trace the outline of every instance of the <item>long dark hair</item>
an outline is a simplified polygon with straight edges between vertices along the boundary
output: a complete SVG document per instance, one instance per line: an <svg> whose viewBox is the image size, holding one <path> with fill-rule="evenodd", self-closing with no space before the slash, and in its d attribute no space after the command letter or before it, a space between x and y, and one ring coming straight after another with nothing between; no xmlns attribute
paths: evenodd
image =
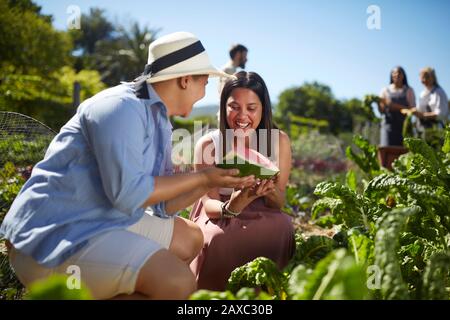
<svg viewBox="0 0 450 320"><path fill-rule="evenodd" d="M393 68L390 73L390 84L394 83L393 82L392 74L394 70L398 70L403 76L403 86L409 87L405 70L400 66L397 66Z"/></svg>
<svg viewBox="0 0 450 320"><path fill-rule="evenodd" d="M262 106L262 115L261 120L256 130L257 138L257 145L258 151L260 151L259 130L262 129L267 129L267 156L270 157L272 148L271 129L278 129L276 125L273 123L272 114L272 108L269 93L264 80L256 72L250 72L242 71L235 74L236 78L227 81L224 86L221 94L220 103L220 121L219 126L222 137L221 141L222 143L222 149L224 156L226 153L226 129L230 129L227 120L227 101L234 89L241 88L252 90L260 99Z"/></svg>

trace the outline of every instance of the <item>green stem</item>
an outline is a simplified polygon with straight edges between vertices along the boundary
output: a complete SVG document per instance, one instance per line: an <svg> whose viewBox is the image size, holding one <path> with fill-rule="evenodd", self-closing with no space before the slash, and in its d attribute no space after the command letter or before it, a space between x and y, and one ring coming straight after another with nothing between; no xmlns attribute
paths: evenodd
<svg viewBox="0 0 450 320"><path fill-rule="evenodd" d="M358 251L356 245L356 243L354 237L352 237L352 243L355 257L356 263L359 264Z"/></svg>

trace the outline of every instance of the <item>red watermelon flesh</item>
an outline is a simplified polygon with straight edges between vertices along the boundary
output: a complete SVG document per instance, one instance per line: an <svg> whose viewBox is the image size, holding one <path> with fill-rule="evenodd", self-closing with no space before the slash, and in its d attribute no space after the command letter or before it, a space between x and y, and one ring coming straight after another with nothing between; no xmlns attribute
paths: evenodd
<svg viewBox="0 0 450 320"><path fill-rule="evenodd" d="M232 168L236 168L240 170L239 176L244 176L253 175L258 178L263 179L271 178L273 176L279 173L279 168L271 161L266 157L260 153L253 149L247 148L239 148L229 152L223 159L221 163L216 166L228 169Z"/></svg>

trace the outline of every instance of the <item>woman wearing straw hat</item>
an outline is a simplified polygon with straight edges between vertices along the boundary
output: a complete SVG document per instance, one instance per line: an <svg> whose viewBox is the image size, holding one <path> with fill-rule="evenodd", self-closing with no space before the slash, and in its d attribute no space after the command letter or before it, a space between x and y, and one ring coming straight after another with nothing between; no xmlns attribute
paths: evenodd
<svg viewBox="0 0 450 320"><path fill-rule="evenodd" d="M81 104L76 114L61 130L50 145L44 159L35 166L31 175L12 205L0 229L0 235L8 239L11 264L19 279L25 286L54 273L66 274L69 267L78 266L81 283L87 286L95 299L122 298L146 298L165 299L187 298L196 288L195 279L188 266L203 244L202 232L192 222L173 216L177 211L193 203L212 187L238 187L254 185L254 177L237 178L235 170L212 168L195 173L166 176L171 170L170 152L171 148L171 126L168 116L177 115L186 116L191 112L193 104L204 97L208 76L228 76L212 66L200 41L192 33L178 32L160 38L150 45L148 63L142 76L130 83L124 83L101 92Z"/></svg>

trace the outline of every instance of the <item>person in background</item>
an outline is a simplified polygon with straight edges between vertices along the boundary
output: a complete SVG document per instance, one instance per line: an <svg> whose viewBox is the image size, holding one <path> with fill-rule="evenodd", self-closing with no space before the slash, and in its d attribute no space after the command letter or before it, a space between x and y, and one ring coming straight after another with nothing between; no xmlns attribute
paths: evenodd
<svg viewBox="0 0 450 320"><path fill-rule="evenodd" d="M443 128L448 120L449 112L448 99L446 93L438 83L435 71L432 67L425 67L420 72L420 81L425 87L423 91L421 92L417 109L414 109L414 114L418 119L418 129L421 133L427 128L437 125Z"/></svg>
<svg viewBox="0 0 450 320"><path fill-rule="evenodd" d="M406 116L402 111L404 109L410 109L415 107L415 96L414 91L408 84L406 73L402 67L398 66L391 71L390 78L390 85L382 89L380 94L379 111L382 117L380 135L380 146L403 146L403 135L402 133L404 121Z"/></svg>
<svg viewBox="0 0 450 320"><path fill-rule="evenodd" d="M236 74L237 79L226 82L220 99L220 128L202 137L195 146L195 170L202 170L220 162L227 146L231 145L230 149L245 145L247 148L268 150L268 155L272 155L275 163L280 170L279 175L274 179L261 180L256 186L238 189L226 188L216 188L210 191L195 204L189 217L202 229L204 236L204 247L191 264L191 269L197 277L199 289L224 290L231 272L236 268L261 256L269 258L275 262L280 269L287 264L295 248L294 230L291 218L280 210L285 204L285 193L291 169L291 150L289 137L274 126L269 94L264 81L257 73L242 71ZM258 139L260 131L267 130L267 136ZM226 131L234 133L228 142ZM277 133L271 136L272 130ZM204 159L209 155L212 159ZM256 137L252 133L256 133Z"/></svg>
<svg viewBox="0 0 450 320"><path fill-rule="evenodd" d="M235 44L230 48L229 52L230 60L222 67L222 71L227 74L232 75L237 72L238 68L245 69L245 65L247 60L248 49L244 45L240 44ZM221 78L219 85L219 93L221 92L226 80L227 79Z"/></svg>

